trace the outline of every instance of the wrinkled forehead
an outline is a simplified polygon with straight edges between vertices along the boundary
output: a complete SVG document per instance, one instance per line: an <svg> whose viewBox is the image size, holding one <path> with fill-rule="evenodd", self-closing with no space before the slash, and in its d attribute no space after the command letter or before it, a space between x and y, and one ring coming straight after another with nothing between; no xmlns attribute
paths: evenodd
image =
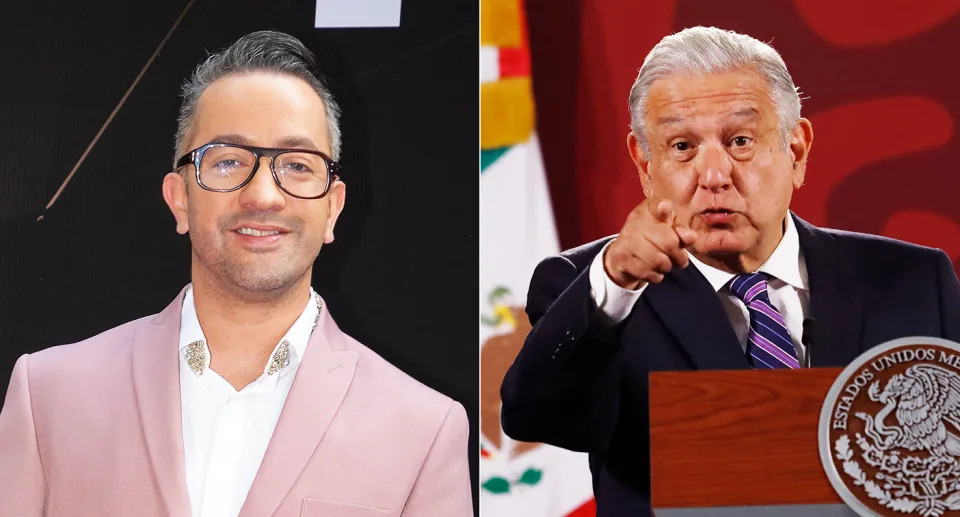
<svg viewBox="0 0 960 517"><path fill-rule="evenodd" d="M652 130L663 129L700 122L763 123L770 119L776 120L776 109L767 83L759 74L743 71L703 75L670 75L659 78L651 84L648 96L645 115L647 127Z"/></svg>

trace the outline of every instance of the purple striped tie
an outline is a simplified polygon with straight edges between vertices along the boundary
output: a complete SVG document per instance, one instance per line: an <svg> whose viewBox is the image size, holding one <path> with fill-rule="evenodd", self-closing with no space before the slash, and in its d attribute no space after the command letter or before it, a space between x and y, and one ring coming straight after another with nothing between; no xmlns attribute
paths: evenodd
<svg viewBox="0 0 960 517"><path fill-rule="evenodd" d="M771 303L767 292L768 286L767 275L760 273L736 275L729 285L730 291L746 304L750 317L750 329L748 334L747 355L755 369L799 368L796 351L782 315Z"/></svg>

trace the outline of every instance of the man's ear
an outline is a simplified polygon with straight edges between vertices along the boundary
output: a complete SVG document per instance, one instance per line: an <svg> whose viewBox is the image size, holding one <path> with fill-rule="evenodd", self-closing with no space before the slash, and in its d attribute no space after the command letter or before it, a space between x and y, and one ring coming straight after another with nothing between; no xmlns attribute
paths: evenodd
<svg viewBox="0 0 960 517"><path fill-rule="evenodd" d="M627 142L628 151L637 169L645 197L650 197L652 193L652 188L648 170L649 160L647 154L642 147L639 140L632 131L628 133Z"/></svg>
<svg viewBox="0 0 960 517"><path fill-rule="evenodd" d="M346 188L345 183L337 179L333 182L327 195L329 206L328 215L326 221L326 227L324 237L324 243L328 244L334 241L334 228L338 218L342 211L345 203Z"/></svg>
<svg viewBox="0 0 960 517"><path fill-rule="evenodd" d="M162 185L162 192L165 202L175 218L176 222L176 231L180 234L185 234L189 231L188 214L188 198L186 190L186 184L181 175L175 172L171 172L164 177Z"/></svg>
<svg viewBox="0 0 960 517"><path fill-rule="evenodd" d="M805 177L807 161L813 140L813 131L811 122L804 118L800 118L793 130L789 146L789 152L792 162L792 180L794 188L798 188L803 185Z"/></svg>

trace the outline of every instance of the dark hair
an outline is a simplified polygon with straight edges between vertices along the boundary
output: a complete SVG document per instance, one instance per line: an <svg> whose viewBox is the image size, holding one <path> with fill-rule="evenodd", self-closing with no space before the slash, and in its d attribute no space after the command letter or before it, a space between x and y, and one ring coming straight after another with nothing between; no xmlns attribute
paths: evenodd
<svg viewBox="0 0 960 517"><path fill-rule="evenodd" d="M191 136L198 102L203 92L215 81L229 75L260 71L274 72L302 79L314 89L323 102L328 128L332 158L339 159L341 136L339 125L340 109L317 69L316 56L297 39L287 34L274 31L258 31L242 37L222 52L212 54L196 68L190 78L185 81L182 87L182 101L178 118L178 126L175 139L175 160L188 150L184 149Z"/></svg>

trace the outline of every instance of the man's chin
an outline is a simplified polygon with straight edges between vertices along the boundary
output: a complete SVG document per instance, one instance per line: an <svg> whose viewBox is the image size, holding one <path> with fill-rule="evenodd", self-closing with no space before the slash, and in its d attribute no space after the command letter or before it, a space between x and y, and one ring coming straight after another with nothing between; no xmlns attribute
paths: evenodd
<svg viewBox="0 0 960 517"><path fill-rule="evenodd" d="M285 267L272 261L255 261L245 261L241 264L225 264L221 276L222 280L231 284L234 289L251 293L268 293L286 290L298 282L303 276L303 272L296 271L299 268Z"/></svg>

